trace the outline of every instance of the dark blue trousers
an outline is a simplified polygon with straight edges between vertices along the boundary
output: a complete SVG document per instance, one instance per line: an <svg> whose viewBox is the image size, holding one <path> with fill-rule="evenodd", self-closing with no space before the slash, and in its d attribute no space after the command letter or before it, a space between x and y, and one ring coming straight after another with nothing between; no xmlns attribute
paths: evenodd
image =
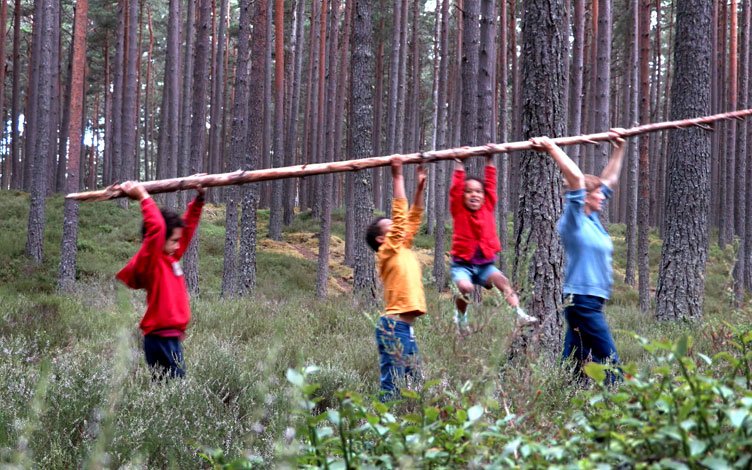
<svg viewBox="0 0 752 470"><path fill-rule="evenodd" d="M163 337L155 335L146 335L144 338L144 351L147 364L152 368L154 378L160 379L164 376L168 376L172 378L185 376L185 367L181 342L178 337Z"/></svg>
<svg viewBox="0 0 752 470"><path fill-rule="evenodd" d="M593 296L575 294L567 297L572 303L563 311L567 322L567 328L565 336L563 354L564 359L571 358L575 361L576 371L581 375L581 368L584 363L591 361L599 363L610 363L617 364L619 359L615 344L603 311L605 299ZM608 383L614 382L614 378L609 374Z"/></svg>
<svg viewBox="0 0 752 470"><path fill-rule="evenodd" d="M408 323L382 316L376 327L376 340L378 348L380 361L380 385L382 402L399 398L399 388L395 382L403 382L409 377L416 379L420 378L418 358L418 349L412 326Z"/></svg>

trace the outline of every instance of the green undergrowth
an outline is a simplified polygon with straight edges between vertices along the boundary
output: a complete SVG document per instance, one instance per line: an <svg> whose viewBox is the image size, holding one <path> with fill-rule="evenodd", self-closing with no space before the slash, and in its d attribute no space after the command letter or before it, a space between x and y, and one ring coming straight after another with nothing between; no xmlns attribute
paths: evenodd
<svg viewBox="0 0 752 470"><path fill-rule="evenodd" d="M644 390L628 379L620 391L573 384L567 369L547 355L510 360L508 353L517 332L513 314L498 295L488 295L471 310L472 333L462 340L455 335L449 294L425 288L429 313L415 324L426 383L386 409L374 403L378 387L378 358L373 335L380 303L357 303L345 292L320 301L315 296L316 260L262 248L258 252L258 288L248 299L219 298L224 250L224 214L221 207L209 206L200 229L200 295L192 300L193 320L184 344L189 377L180 382L153 383L144 364L138 325L145 303L144 293L127 290L112 278L139 246L139 206L123 209L113 202L81 204L77 286L65 296L55 290L64 201L59 196L48 199L44 263L35 267L23 256L28 212L28 194L4 191L0 195L0 381L0 462L22 467L57 468L93 467L256 468L307 466L343 467L342 428L353 444L349 463L387 467L564 466L573 461L582 469L633 461L643 450L633 442L614 444L630 425L628 412L609 418L598 409L605 402L614 413L622 394L655 393L660 382L664 393L708 380L719 390L729 387L738 399L744 390L730 386L722 374L729 354L740 361L739 335L751 327L749 309L730 309L734 248L711 247L706 277L706 316L702 324L660 324L639 310L636 290L624 284L624 226L609 226L615 242L615 293L606 310L620 353L632 376L649 383ZM732 441L743 426L737 426L742 401L717 413L724 439ZM699 454L676 460L689 468L700 467L717 444L686 443ZM284 230L286 235L317 232L319 223L306 211ZM651 283L655 285L661 242L655 233L651 234ZM697 383L682 377L678 363L690 359L697 364ZM693 337L686 355L667 359L683 336ZM344 210L334 212L333 235L344 239ZM434 244L424 228L416 239L418 249L430 249ZM268 231L268 211L259 211L259 236ZM386 432L359 429L375 419ZM659 412L645 411L646 419L660 421ZM669 448L667 442L655 441L653 448ZM700 441L694 427L687 434ZM425 279L430 280L430 266L425 266ZM663 345L651 351L646 343Z"/></svg>

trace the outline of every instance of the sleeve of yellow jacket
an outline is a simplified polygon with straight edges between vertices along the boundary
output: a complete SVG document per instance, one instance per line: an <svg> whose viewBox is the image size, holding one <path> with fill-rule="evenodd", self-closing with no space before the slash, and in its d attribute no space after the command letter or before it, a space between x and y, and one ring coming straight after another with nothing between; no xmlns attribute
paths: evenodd
<svg viewBox="0 0 752 470"><path fill-rule="evenodd" d="M401 198L393 200L392 211L392 226L377 254L379 272L384 288L385 311L386 315L413 312L421 314L426 312L425 297L422 282L422 274L421 267L416 255L410 248L412 239L420 224L422 209L414 208L407 217L407 199Z"/></svg>
<svg viewBox="0 0 752 470"><path fill-rule="evenodd" d="M411 248L413 243L414 238L421 226L423 212L423 208L412 205L408 214L406 223L405 238L403 245L408 248Z"/></svg>

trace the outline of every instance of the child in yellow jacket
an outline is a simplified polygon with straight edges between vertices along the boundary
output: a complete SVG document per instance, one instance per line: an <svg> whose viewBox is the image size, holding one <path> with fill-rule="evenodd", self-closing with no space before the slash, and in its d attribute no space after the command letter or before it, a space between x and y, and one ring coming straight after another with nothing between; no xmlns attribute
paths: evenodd
<svg viewBox="0 0 752 470"><path fill-rule="evenodd" d="M420 263L411 248L414 237L420 227L424 205L423 197L427 173L423 166L417 169L418 182L412 208L408 210L401 159L394 159L391 166L394 189L392 207L392 219L378 218L369 225L366 234L366 241L377 255L377 268L383 284L384 291L385 309L376 328L376 338L380 359L380 385L383 401L398 398L399 390L394 379L401 380L418 375L418 349L412 324L416 318L426 313L426 306Z"/></svg>

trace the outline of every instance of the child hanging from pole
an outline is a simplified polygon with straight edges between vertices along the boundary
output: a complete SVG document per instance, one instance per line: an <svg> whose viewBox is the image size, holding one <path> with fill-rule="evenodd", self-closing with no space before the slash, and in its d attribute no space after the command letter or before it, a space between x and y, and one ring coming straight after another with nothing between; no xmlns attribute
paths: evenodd
<svg viewBox="0 0 752 470"><path fill-rule="evenodd" d="M497 200L496 185L496 168L491 154L486 157L485 176L483 181L475 177L467 176L461 160L457 159L450 189L449 202L454 226L451 251L452 261L450 273L459 293L456 297L454 321L460 334L468 333L468 312L469 296L478 284L489 289L495 287L501 291L509 305L515 309L520 324L528 324L537 322L537 318L526 314L519 304L519 300L508 279L495 265L501 248L496 229L494 211Z"/></svg>
<svg viewBox="0 0 752 470"><path fill-rule="evenodd" d="M144 337L143 345L147 364L153 369L153 377L160 378L165 374L172 378L185 376L182 342L191 314L188 294L182 270L179 261L187 249L198 225L204 202L205 189L197 188L198 194L188 207L182 218L172 211L160 209L140 183L128 181L119 186L131 199L140 201L143 218L142 235L142 244L138 252L115 277L132 289L145 289L147 293L147 309L139 325Z"/></svg>
<svg viewBox="0 0 752 470"><path fill-rule="evenodd" d="M382 401L388 401L399 397L399 388L395 381L402 382L409 377L415 379L420 379L417 344L412 324L416 318L426 313L426 305L423 287L421 266L412 248L413 239L420 227L424 206L423 197L427 172L421 165L417 172L418 182L412 208L408 210L401 158L396 156L391 163L393 183L392 219L382 217L375 220L367 227L366 242L376 253L378 271L383 284L385 309L376 328L376 339L380 360L380 385Z"/></svg>

